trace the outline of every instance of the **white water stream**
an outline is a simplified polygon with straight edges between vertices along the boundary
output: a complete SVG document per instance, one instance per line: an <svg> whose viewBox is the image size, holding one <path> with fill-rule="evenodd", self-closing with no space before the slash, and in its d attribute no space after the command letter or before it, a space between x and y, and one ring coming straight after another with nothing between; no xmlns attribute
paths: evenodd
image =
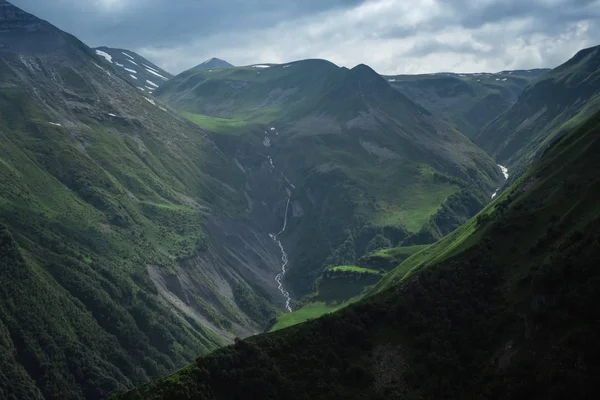
<svg viewBox="0 0 600 400"><path fill-rule="evenodd" d="M509 178L508 169L508 168L498 164L498 166L501 170L506 180ZM492 195L491 198L494 199L497 195L500 189L499 187Z"/></svg>
<svg viewBox="0 0 600 400"><path fill-rule="evenodd" d="M287 225L287 220L290 202L291 202L291 193L288 189L288 196L285 211L283 225L282 229L276 234L270 234L270 237L276 242L280 249L282 254L281 261L281 271L275 278L276 283L277 281L279 291L282 293L286 300L285 307L288 312L292 312L293 311L290 304L291 302L291 297L289 293L284 289L283 284L283 280L285 276L286 272L286 268L288 264L288 256L280 239L279 240L279 236L285 232ZM282 173L282 175L286 181L291 187L295 189L295 187ZM271 157L268 157L271 166L275 169L275 166Z"/></svg>

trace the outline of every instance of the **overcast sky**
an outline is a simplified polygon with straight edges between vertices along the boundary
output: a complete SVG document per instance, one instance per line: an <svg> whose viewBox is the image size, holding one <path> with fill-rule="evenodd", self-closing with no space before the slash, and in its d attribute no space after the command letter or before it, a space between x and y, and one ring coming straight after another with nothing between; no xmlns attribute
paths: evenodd
<svg viewBox="0 0 600 400"><path fill-rule="evenodd" d="M500 70L557 66L575 54L579 49L600 44L600 0L10 0L16 5L77 36L89 45L127 48L139 53L172 73L178 73L212 57L222 58L236 65L260 63L278 63L307 58L325 58L341 66L352 67L363 62L383 74L442 72L495 72Z"/></svg>

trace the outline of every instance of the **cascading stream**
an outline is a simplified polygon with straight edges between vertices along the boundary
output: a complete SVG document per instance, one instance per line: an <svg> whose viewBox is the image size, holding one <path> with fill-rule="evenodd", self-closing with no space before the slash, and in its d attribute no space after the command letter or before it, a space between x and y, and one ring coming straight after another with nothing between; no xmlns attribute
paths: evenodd
<svg viewBox="0 0 600 400"><path fill-rule="evenodd" d="M282 254L281 263L281 272L275 277L276 283L277 281L279 291L282 293L286 300L285 307L288 312L292 312L293 311L290 304L291 302L291 297L289 293L284 289L283 284L283 280L285 276L286 272L286 268L288 264L288 256L280 239L279 240L279 236L285 232L287 225L287 220L290 202L291 202L291 193L292 192L288 191L288 196L285 211L283 225L282 229L276 234L270 234L270 237L276 242L280 249ZM282 175L286 181L291 187L295 189L295 187L282 173ZM268 157L271 167L275 169L275 166L271 157Z"/></svg>

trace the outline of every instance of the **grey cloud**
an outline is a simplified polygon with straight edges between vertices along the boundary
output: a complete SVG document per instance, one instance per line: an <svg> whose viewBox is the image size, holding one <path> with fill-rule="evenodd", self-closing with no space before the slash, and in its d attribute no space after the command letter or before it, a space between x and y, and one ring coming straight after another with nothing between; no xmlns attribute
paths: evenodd
<svg viewBox="0 0 600 400"><path fill-rule="evenodd" d="M104 1L108 5L104 7L99 6L103 1L81 0L12 0L14 4L49 21L63 29L75 34L92 46L104 45L131 48L143 47L151 44L155 46L167 46L179 44L183 42L226 32L257 29L272 25L283 20L326 10L350 7L362 2L364 0L305 0L301 1L289 0L126 0Z"/></svg>
<svg viewBox="0 0 600 400"><path fill-rule="evenodd" d="M140 53L175 74L215 55L239 65L263 62L284 62L302 58L326 58L338 64L351 67L360 63L366 63L383 73L409 73L445 71L490 71L515 68L552 67L564 61L580 48L600 43L600 0L362 0L149 0L13 0L19 5L83 39L87 44L129 48ZM113 3L113 7L98 8L98 3Z"/></svg>

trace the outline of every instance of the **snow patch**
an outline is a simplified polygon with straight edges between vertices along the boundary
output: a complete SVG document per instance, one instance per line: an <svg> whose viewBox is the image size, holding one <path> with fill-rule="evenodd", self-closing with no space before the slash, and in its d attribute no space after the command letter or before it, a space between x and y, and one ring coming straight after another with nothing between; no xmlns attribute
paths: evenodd
<svg viewBox="0 0 600 400"><path fill-rule="evenodd" d="M147 71L152 74L158 77L159 77L164 80L168 80L169 79L156 72L152 70L146 68Z"/></svg>
<svg viewBox="0 0 600 400"><path fill-rule="evenodd" d="M100 50L96 50L96 54L106 59L108 62L113 63L111 55L105 52Z"/></svg>
<svg viewBox="0 0 600 400"><path fill-rule="evenodd" d="M141 87L139 87L137 88L143 91L145 91L145 89Z"/></svg>
<svg viewBox="0 0 600 400"><path fill-rule="evenodd" d="M125 70L131 73L133 73L137 74L137 71L135 70L124 67Z"/></svg>
<svg viewBox="0 0 600 400"><path fill-rule="evenodd" d="M165 112L167 112L167 109L161 106L158 106L159 109Z"/></svg>
<svg viewBox="0 0 600 400"><path fill-rule="evenodd" d="M394 82L397 80L395 79L388 79L388 82Z"/></svg>
<svg viewBox="0 0 600 400"><path fill-rule="evenodd" d="M118 116L112 113L108 113L109 116L113 117L117 117Z"/></svg>
<svg viewBox="0 0 600 400"><path fill-rule="evenodd" d="M156 102L152 99L145 97L144 97L146 101L147 101L153 105L156 105Z"/></svg>
<svg viewBox="0 0 600 400"><path fill-rule="evenodd" d="M122 52L122 54L132 59L133 61L134 57L124 52Z"/></svg>
<svg viewBox="0 0 600 400"><path fill-rule="evenodd" d="M105 69L96 63L94 62L92 63L98 68L105 72L108 76L111 76L111 74Z"/></svg>
<svg viewBox="0 0 600 400"><path fill-rule="evenodd" d="M130 75L132 78L137 80L138 79L135 75L131 74Z"/></svg>
<svg viewBox="0 0 600 400"><path fill-rule="evenodd" d="M117 62L115 62L115 66L116 65L120 67L123 67L124 69L124 65Z"/></svg>
<svg viewBox="0 0 600 400"><path fill-rule="evenodd" d="M59 123L49 122L50 125L62 127L63 126Z"/></svg>
<svg viewBox="0 0 600 400"><path fill-rule="evenodd" d="M135 65L139 66L140 65L135 62L135 61L128 59L127 61Z"/></svg>
<svg viewBox="0 0 600 400"><path fill-rule="evenodd" d="M153 70L154 71L158 73L159 72L158 70L143 63L141 64L147 69Z"/></svg>
<svg viewBox="0 0 600 400"><path fill-rule="evenodd" d="M157 88L160 86L155 83L149 80L146 80L146 84L147 83L152 86L156 88Z"/></svg>
<svg viewBox="0 0 600 400"><path fill-rule="evenodd" d="M270 68L270 65L258 64L260 65L254 65L251 67L256 68Z"/></svg>
<svg viewBox="0 0 600 400"><path fill-rule="evenodd" d="M288 64L288 65L283 66L284 70L286 68L289 68L291 65Z"/></svg>
<svg viewBox="0 0 600 400"><path fill-rule="evenodd" d="M263 141L263 145L266 147L271 147L271 139L265 136L265 137Z"/></svg>
<svg viewBox="0 0 600 400"><path fill-rule="evenodd" d="M497 196L499 189L498 189L492 194L491 199L493 199Z"/></svg>
<svg viewBox="0 0 600 400"><path fill-rule="evenodd" d="M507 81L507 78L503 78L502 81Z"/></svg>
<svg viewBox="0 0 600 400"><path fill-rule="evenodd" d="M508 168L507 168L503 166L498 164L498 165L500 168L506 180L507 179L509 178Z"/></svg>

